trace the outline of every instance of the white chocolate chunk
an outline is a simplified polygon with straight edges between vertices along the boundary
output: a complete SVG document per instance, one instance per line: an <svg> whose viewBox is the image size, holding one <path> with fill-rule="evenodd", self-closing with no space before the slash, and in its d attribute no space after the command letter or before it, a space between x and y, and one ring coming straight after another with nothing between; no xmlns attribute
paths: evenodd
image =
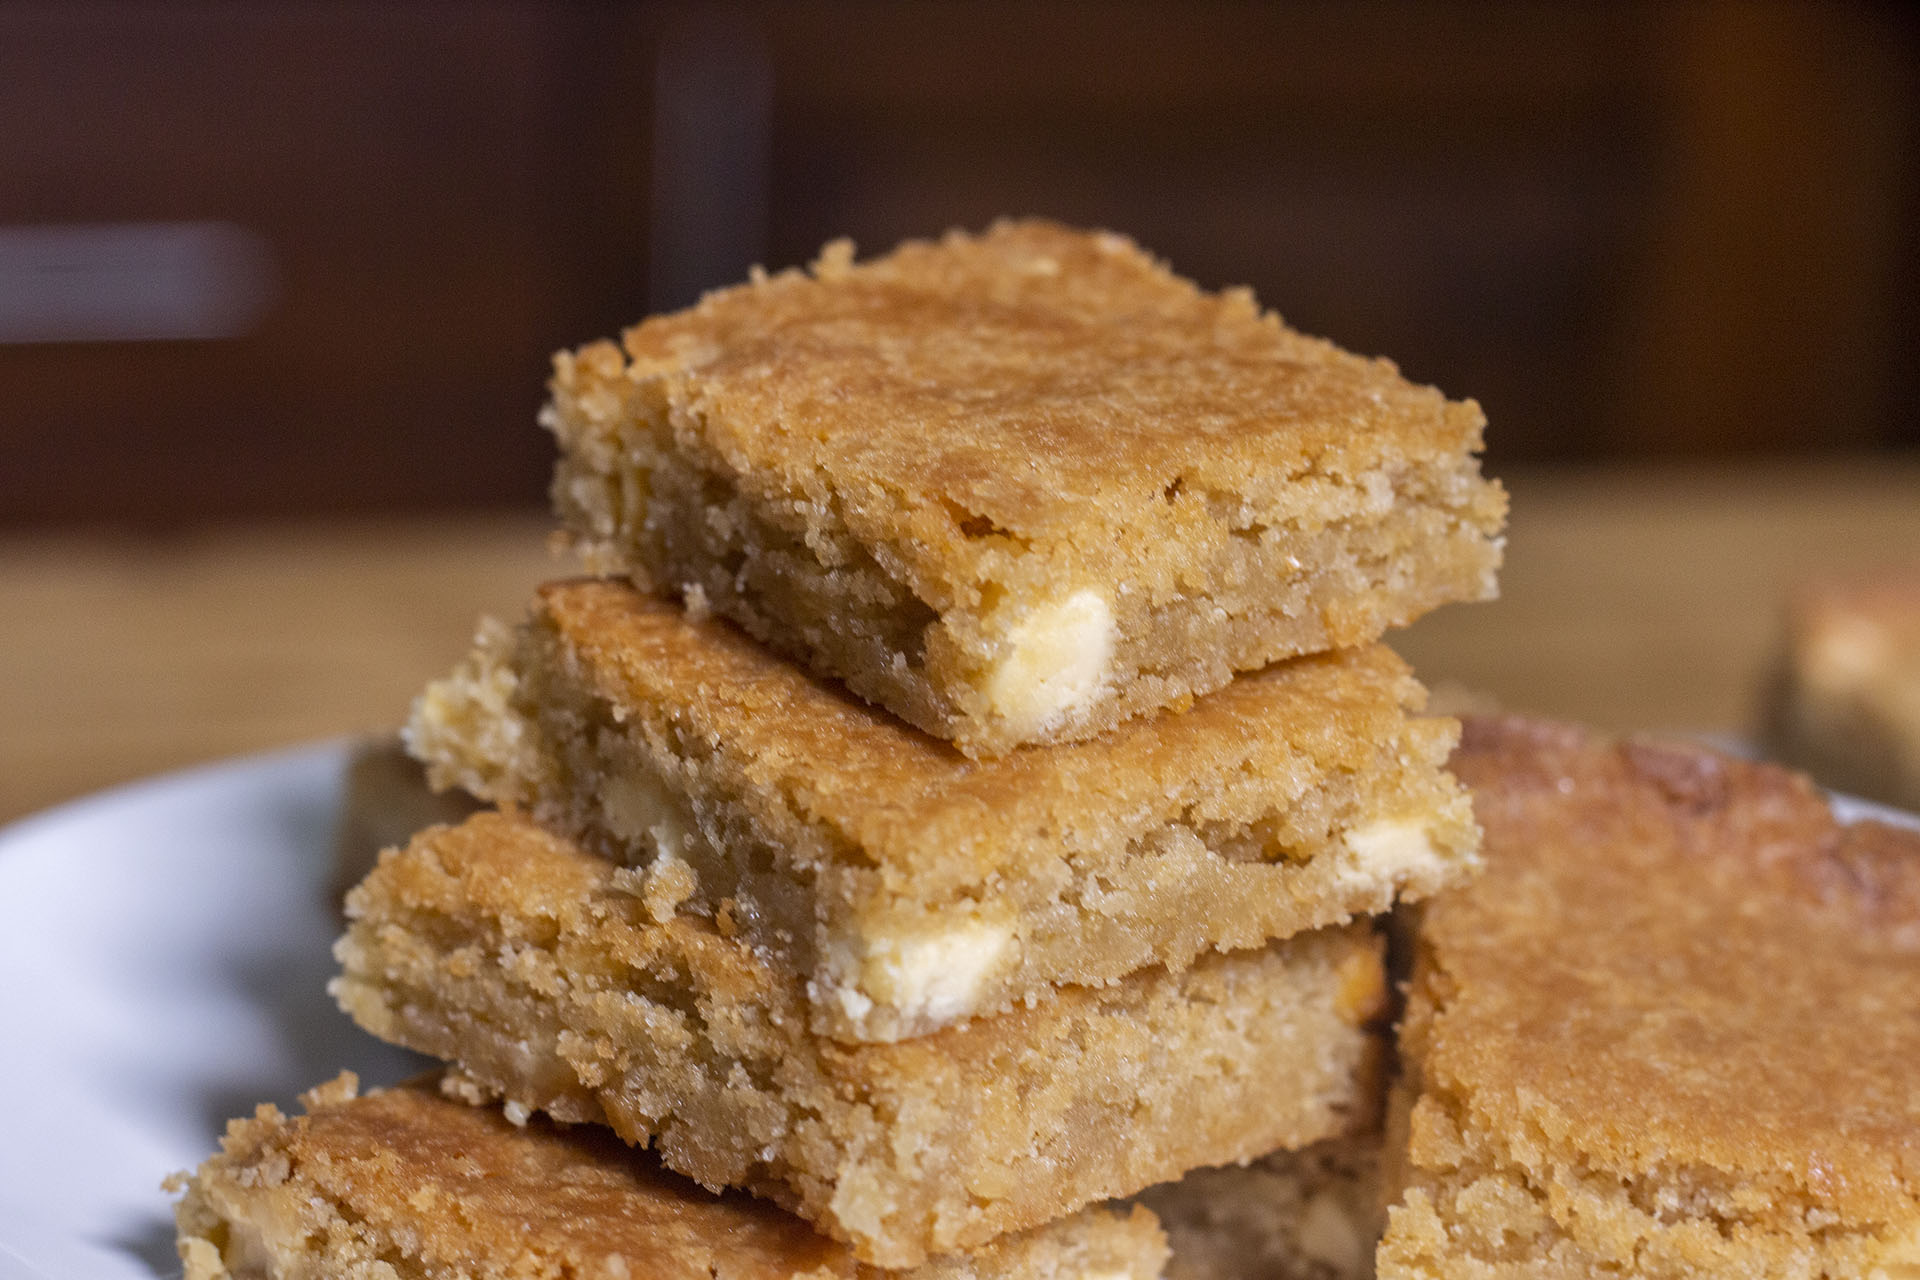
<svg viewBox="0 0 1920 1280"><path fill-rule="evenodd" d="M696 894L699 886L697 872L684 855L700 838L685 814L684 806L656 776L628 766L608 775L602 782L599 799L606 824L613 834L633 847L646 871L642 881L628 891L637 891L651 917L659 923L671 919L681 905Z"/></svg>
<svg viewBox="0 0 1920 1280"><path fill-rule="evenodd" d="M602 783L599 800L607 826L621 840L644 847L650 842L661 856L679 857L687 847L692 835L675 798L661 781L649 774L623 769L607 776Z"/></svg>
<svg viewBox="0 0 1920 1280"><path fill-rule="evenodd" d="M1034 609L1007 630L1004 655L987 675L985 689L990 709L1021 734L1044 730L1088 709L1103 686L1114 650L1115 628L1111 607L1099 593L1082 589L1062 600Z"/></svg>
<svg viewBox="0 0 1920 1280"><path fill-rule="evenodd" d="M999 965L1014 939L1010 926L974 918L946 928L876 939L870 946L863 967L863 988L874 997L887 1003L909 1020L939 1025L961 1018L977 1007L980 990Z"/></svg>
<svg viewBox="0 0 1920 1280"><path fill-rule="evenodd" d="M840 987L833 990L832 995L850 1021L857 1024L863 1022L873 1007L873 1001L861 992L851 987ZM811 998L818 1000L819 996L814 983L809 983L809 993Z"/></svg>
<svg viewBox="0 0 1920 1280"><path fill-rule="evenodd" d="M1346 844L1351 856L1351 864L1343 878L1373 884L1385 881L1400 882L1415 872L1438 865L1440 856L1432 841L1428 826L1423 820L1415 818L1391 818L1379 820L1356 827L1347 833Z"/></svg>

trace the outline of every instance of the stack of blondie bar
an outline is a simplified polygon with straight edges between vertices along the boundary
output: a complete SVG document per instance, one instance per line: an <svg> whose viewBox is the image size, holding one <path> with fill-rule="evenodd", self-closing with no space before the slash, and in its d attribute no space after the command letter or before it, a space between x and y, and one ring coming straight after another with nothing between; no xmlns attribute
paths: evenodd
<svg viewBox="0 0 1920 1280"><path fill-rule="evenodd" d="M344 1083L315 1094L309 1117L237 1123L180 1208L190 1275L790 1275L918 1268L929 1274L1154 1277L1167 1251L1150 1212L1111 1204L1201 1168L1305 1149L1378 1123L1387 988L1375 915L1464 880L1478 863L1469 797L1444 769L1458 726L1420 713L1425 694L1379 635L1439 604L1492 594L1505 498L1479 474L1480 411L1286 327L1243 292L1203 293L1119 238L1024 221L904 247L864 265L833 245L809 271L766 275L558 359L546 421L562 445L554 493L567 538L599 577L547 585L518 626L484 625L472 655L418 700L408 739L434 778L495 806L389 853L351 895L336 997L362 1027L447 1062L439 1081L357 1098ZM1371 1251L1369 1234L1326 1228L1315 1248Z"/></svg>

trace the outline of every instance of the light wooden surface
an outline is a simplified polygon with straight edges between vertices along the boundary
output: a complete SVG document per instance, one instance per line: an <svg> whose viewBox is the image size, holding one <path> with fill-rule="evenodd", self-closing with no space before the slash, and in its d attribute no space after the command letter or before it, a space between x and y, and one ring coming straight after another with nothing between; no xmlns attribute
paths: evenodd
<svg viewBox="0 0 1920 1280"><path fill-rule="evenodd" d="M448 521L238 529L164 541L17 537L0 541L0 820L159 770L398 722L418 686L457 659L480 612L514 613L539 578L568 571L544 551L546 522L535 514ZM1786 586L1800 576L1920 558L1920 461L1651 472L1523 472L1506 477L1515 501L1501 601L1440 611L1394 640L1430 683L1452 680L1514 706L1585 719L1610 727L1742 731L1752 724Z"/></svg>

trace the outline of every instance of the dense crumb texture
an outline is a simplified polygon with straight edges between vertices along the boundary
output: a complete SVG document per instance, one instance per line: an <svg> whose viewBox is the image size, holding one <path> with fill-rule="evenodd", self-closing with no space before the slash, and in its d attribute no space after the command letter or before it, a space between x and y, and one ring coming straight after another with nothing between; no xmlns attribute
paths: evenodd
<svg viewBox="0 0 1920 1280"><path fill-rule="evenodd" d="M1375 1132L1321 1142L1299 1151L1279 1151L1243 1166L1196 1170L1179 1181L1151 1189L1133 1200L1153 1210L1167 1234L1173 1254L1165 1280L1371 1280L1381 1219L1380 1136Z"/></svg>
<svg viewBox="0 0 1920 1280"><path fill-rule="evenodd" d="M1403 380L1388 361L1364 359L1288 329L1243 290L1204 294L1119 236L1010 221L977 236L954 233L854 266L848 245L831 245L810 271L763 276L600 343L557 357L545 423L560 439L555 505L591 565L684 594L970 754L997 755L1020 743L1078 739L1225 684L1232 675L1290 655L1363 644L1441 603L1492 596L1506 498L1478 473L1481 410Z"/></svg>
<svg viewBox="0 0 1920 1280"><path fill-rule="evenodd" d="M1874 824L1841 827L1805 779L1689 746L1592 740L1578 730L1517 719L1470 720L1454 766L1474 793L1487 844L1484 876L1425 905L1401 1041L1408 1083L1399 1113L1407 1136L1406 1187L1378 1253L1383 1278L1583 1277L1910 1280L1920 1272L1920 835Z"/></svg>
<svg viewBox="0 0 1920 1280"><path fill-rule="evenodd" d="M1920 810L1920 566L1875 577L1807 585L1795 594L1788 607L1786 649L1765 735L1773 752L1836 788Z"/></svg>
<svg viewBox="0 0 1920 1280"><path fill-rule="evenodd" d="M476 1108L442 1097L431 1079L357 1097L351 1074L306 1095L307 1115L290 1119L269 1105L230 1123L220 1151L191 1176L176 1213L185 1280L886 1280L1155 1280L1167 1249L1150 1213L1091 1210L970 1254L940 1258L909 1273L878 1272L773 1205L737 1194L717 1196L672 1175L596 1128L559 1129L539 1118L516 1128L495 1108Z"/></svg>
<svg viewBox="0 0 1920 1280"><path fill-rule="evenodd" d="M514 633L492 626L469 661L419 699L409 734L437 781L514 807L639 871L655 912L710 915L728 901L741 933L810 985L814 1029L850 1041L894 1040L1041 997L1062 983L1104 983L1151 964L1183 966L1209 950L1247 948L1427 895L1471 871L1478 846L1469 799L1443 766L1458 734L1455 720L1412 716L1424 692L1384 646L1294 660L1242 678L1183 712L1130 723L1099 739L978 762L792 666L717 619L700 620L618 582L574 582L543 588L530 623Z"/></svg>
<svg viewBox="0 0 1920 1280"><path fill-rule="evenodd" d="M349 899L350 929L335 952L345 968L334 990L343 1007L371 1033L458 1064L474 1092L571 1121L604 1121L629 1142L654 1144L666 1164L710 1187L743 1186L776 1199L879 1266L903 1266L1045 1222L1093 1201L1130 1194L1203 1165L1228 1162L1342 1133L1371 1112L1384 981L1377 941L1359 928L1321 931L1263 950L1213 957L1176 976L1151 969L1105 989L1068 988L1042 1004L897 1044L842 1046L807 1031L803 992L717 923L681 916L656 923L625 872L521 819L486 812L389 855Z"/></svg>

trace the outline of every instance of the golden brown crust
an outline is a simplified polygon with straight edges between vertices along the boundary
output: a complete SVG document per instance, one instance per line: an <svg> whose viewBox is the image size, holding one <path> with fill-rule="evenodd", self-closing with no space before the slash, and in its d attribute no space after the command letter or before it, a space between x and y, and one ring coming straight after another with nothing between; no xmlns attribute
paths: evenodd
<svg viewBox="0 0 1920 1280"><path fill-rule="evenodd" d="M1697 1276L1762 1265L1765 1274L1860 1275L1874 1262L1915 1264L1920 1250L1920 835L1871 824L1841 827L1805 778L1682 743L1599 740L1573 728L1510 717L1470 718L1453 765L1471 789L1485 834L1487 873L1469 887L1434 899L1423 909L1412 993L1401 1035L1412 1084L1409 1194L1382 1249L1393 1276L1526 1275L1526 1266L1620 1265L1619 1275Z"/></svg>
<svg viewBox="0 0 1920 1280"><path fill-rule="evenodd" d="M349 1075L307 1096L308 1115L290 1119L268 1105L229 1126L221 1153L199 1169L180 1208L183 1257L200 1258L201 1275L266 1275L281 1279L362 1274L356 1268L386 1261L400 1276L592 1280L877 1280L881 1275L770 1203L737 1194L715 1195L671 1174L595 1126L558 1128L539 1118L516 1128L495 1108L471 1107L443 1097L431 1078L357 1097ZM1095 1270L1148 1280L1165 1251L1149 1214L1124 1217L1097 1209L1002 1244L997 1259L951 1259L926 1269L929 1277L1047 1274L1042 1264L1077 1254ZM1068 1266L1060 1280L1076 1280L1084 1269Z"/></svg>
<svg viewBox="0 0 1920 1280"><path fill-rule="evenodd" d="M553 400L543 418L563 444L554 499L592 567L631 574L653 589L681 591L971 755L999 755L1022 743L1083 739L1286 656L1366 643L1443 602L1491 596L1506 498L1479 474L1480 409L1404 381L1387 361L1363 359L1288 329L1241 290L1206 295L1118 236L1010 221L977 236L954 233L855 267L843 245L812 269L760 278L629 330L623 350L604 342L556 357ZM1065 643L1027 643L1065 623Z"/></svg>
<svg viewBox="0 0 1920 1280"><path fill-rule="evenodd" d="M1123 236L1029 221L999 223L984 234L905 244L883 258L853 266L848 246L830 247L810 274L789 271L708 295L695 309L647 320L624 335L634 380L661 379L668 395L697 387L706 447L767 487L807 489L830 477L856 537L897 544L928 560L986 559L996 541L1079 542L1097 528L1128 531L1143 545L1181 521L1165 490L1178 479L1195 502L1215 492L1265 508L1284 508L1301 474L1354 477L1385 463L1454 456L1476 448L1485 421L1478 408L1405 381L1389 361L1365 359L1289 329L1240 289L1210 295L1170 273ZM981 520L996 533L970 538L961 526Z"/></svg>

